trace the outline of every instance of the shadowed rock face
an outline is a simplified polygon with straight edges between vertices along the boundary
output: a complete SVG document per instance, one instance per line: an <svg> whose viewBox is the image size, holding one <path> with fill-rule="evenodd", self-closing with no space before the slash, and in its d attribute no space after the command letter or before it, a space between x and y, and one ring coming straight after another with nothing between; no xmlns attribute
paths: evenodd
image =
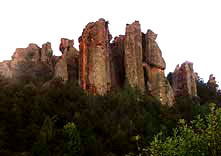
<svg viewBox="0 0 221 156"><path fill-rule="evenodd" d="M80 47L80 79L81 85L84 90L88 89L92 91L94 93L102 94L106 93L109 89L111 84L110 77L110 60L109 55L110 51L110 47L109 43L111 39L111 35L109 33L108 26L108 22L107 22L103 19L99 19L97 22L93 23L89 23L83 31L82 35L79 39Z"/></svg>
<svg viewBox="0 0 221 156"><path fill-rule="evenodd" d="M158 45L155 40L157 36L158 35L153 32L154 31L148 30L146 34L143 34L142 38L143 50L143 62L145 79L145 83L147 91L153 96L157 98L161 103L161 104L171 106L175 103L175 99L174 96L173 91L168 81L165 77L164 70L166 66L164 59L163 59L161 51Z"/></svg>
<svg viewBox="0 0 221 156"><path fill-rule="evenodd" d="M213 75L212 73L209 77L208 84L209 88L213 90L216 90L218 85L217 86L216 79Z"/></svg>
<svg viewBox="0 0 221 156"><path fill-rule="evenodd" d="M111 71L111 79L112 87L115 88L123 87L123 86L125 82L125 75L124 58L125 54L124 49L124 44L125 36L123 35L118 36L120 37L115 37L115 38L112 44L111 45L111 53L110 57Z"/></svg>
<svg viewBox="0 0 221 156"><path fill-rule="evenodd" d="M131 24L127 24L126 28L126 32L125 36L124 45L125 54L124 54L125 76L126 80L129 85L134 88L136 87L141 90L144 91L145 86L144 83L144 78L142 62L143 58L142 57L142 36L139 22L137 21L135 21L135 22Z"/></svg>
<svg viewBox="0 0 221 156"><path fill-rule="evenodd" d="M193 63L189 62L186 62L182 64L180 68L178 64L174 71L172 77L172 85L174 92L174 93L176 97L181 96L188 96L192 97L197 96L196 78L196 76L193 69Z"/></svg>
<svg viewBox="0 0 221 156"><path fill-rule="evenodd" d="M12 78L16 80L18 80L22 78L30 76L41 75L45 72L48 73L46 74L52 73L52 69L50 65L50 58L52 54L51 46L49 42L45 44L44 44L42 48L38 47L38 45L34 44L33 43L29 44L27 48L17 48L12 57L12 60L0 63L0 70L1 74L6 78ZM47 54L50 53L50 55ZM2 65L3 68L1 68Z"/></svg>
<svg viewBox="0 0 221 156"><path fill-rule="evenodd" d="M60 46L59 50L60 49L62 53L62 55L58 60L55 66L55 77L59 77L63 80L65 81L70 80L75 80L77 81L79 76L78 72L79 60L79 52L74 47L74 42L75 41L63 38L61 40Z"/></svg>

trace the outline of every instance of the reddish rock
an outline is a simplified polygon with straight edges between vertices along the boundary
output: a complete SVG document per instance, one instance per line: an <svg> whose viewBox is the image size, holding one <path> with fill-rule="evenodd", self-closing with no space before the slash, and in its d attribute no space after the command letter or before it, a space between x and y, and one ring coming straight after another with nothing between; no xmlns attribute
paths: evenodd
<svg viewBox="0 0 221 156"><path fill-rule="evenodd" d="M83 31L82 35L79 39L80 55L80 79L81 85L84 90L88 89L95 93L95 92L99 94L105 94L109 89L111 84L110 77L110 61L109 56L110 50L109 43L111 39L111 35L109 33L108 26L108 22L103 19L100 19L96 22L89 23Z"/></svg>
<svg viewBox="0 0 221 156"><path fill-rule="evenodd" d="M156 41L155 41L157 37L157 33L156 35L152 30L149 29L146 34L145 36L145 40L146 44L144 45L146 45L144 49L144 62L145 62L150 65L153 66L160 68L164 70L166 67L165 61L164 60L162 56L162 53Z"/></svg>
<svg viewBox="0 0 221 156"><path fill-rule="evenodd" d="M187 62L183 63L179 68L179 66L178 64L174 71L172 77L172 85L174 92L174 93L176 97L183 96L188 96L192 97L197 96L196 78L196 74L194 72L193 67L193 63L185 61Z"/></svg>
<svg viewBox="0 0 221 156"><path fill-rule="evenodd" d="M111 79L112 87L115 88L123 87L123 86L125 82L125 75L124 58L124 44L125 36L121 35L119 37L115 37L113 43L111 43L111 53L110 57L111 71Z"/></svg>
<svg viewBox="0 0 221 156"><path fill-rule="evenodd" d="M10 61L2 61L4 62L0 62L0 75L4 77L5 78L12 78L13 74L11 70Z"/></svg>
<svg viewBox="0 0 221 156"><path fill-rule="evenodd" d="M124 57L125 73L125 77L127 82L131 87L141 89L139 90L144 91L145 86L144 85L144 78L142 62L143 59L142 54L142 36L139 22L137 21L135 21L135 22L131 24L127 24L126 29L126 31L124 43L125 56Z"/></svg>
<svg viewBox="0 0 221 156"><path fill-rule="evenodd" d="M147 33L142 35L143 55L143 61L145 80L146 89L148 93L155 97L164 105L172 106L175 102L173 91L168 81L165 76L164 71L166 67L166 65L164 59L163 59L161 51L158 45L155 40L156 40L157 34L150 30L148 30Z"/></svg>
<svg viewBox="0 0 221 156"><path fill-rule="evenodd" d="M207 83L209 88L215 90L217 90L218 84L217 86L216 79L213 75L214 74L210 74L209 78L208 83Z"/></svg>
<svg viewBox="0 0 221 156"><path fill-rule="evenodd" d="M75 41L63 38L61 40L60 49L62 53L62 55L58 60L55 66L55 77L60 77L61 79L65 81L70 80L75 80L77 81L79 77L78 75L79 69L78 70L79 64L79 52L74 47L74 42Z"/></svg>
<svg viewBox="0 0 221 156"><path fill-rule="evenodd" d="M47 63L47 64L51 64L51 58L53 54L53 51L51 47L51 43L50 42L46 42L48 43L43 44L41 50L41 61Z"/></svg>
<svg viewBox="0 0 221 156"><path fill-rule="evenodd" d="M26 48L17 48L12 57L11 66L12 68L16 68L18 63L29 61L34 62L36 63L40 61L40 50L41 50L39 46L38 48L38 45L31 43L33 44L28 44L30 45Z"/></svg>

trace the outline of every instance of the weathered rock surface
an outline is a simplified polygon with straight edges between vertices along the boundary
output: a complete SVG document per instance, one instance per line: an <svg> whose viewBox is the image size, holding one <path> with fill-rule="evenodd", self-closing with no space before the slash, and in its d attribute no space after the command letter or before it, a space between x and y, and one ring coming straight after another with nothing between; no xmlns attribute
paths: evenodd
<svg viewBox="0 0 221 156"><path fill-rule="evenodd" d="M160 68L148 65L149 64L144 64L145 75L147 90L148 93L158 99L161 103L161 104L171 106L175 103L175 100L172 88L169 83L169 82L166 78L163 70Z"/></svg>
<svg viewBox="0 0 221 156"><path fill-rule="evenodd" d="M166 67L165 61L164 60L162 56L162 53L156 41L155 41L157 37L157 33L156 35L152 30L149 29L146 34L145 37L145 41L143 41L145 45L143 47L144 53L143 58L144 56L144 62L146 62L150 65L164 70Z"/></svg>
<svg viewBox="0 0 221 156"><path fill-rule="evenodd" d="M207 83L210 89L216 90L218 86L216 82L216 79L213 75L212 73L209 77L208 83Z"/></svg>
<svg viewBox="0 0 221 156"><path fill-rule="evenodd" d="M50 42L46 42L48 43L43 44L41 50L41 61L46 63L47 64L51 64L51 58L53 54L53 51L51 47L51 43Z"/></svg>
<svg viewBox="0 0 221 156"><path fill-rule="evenodd" d="M100 19L96 22L89 23L83 31L82 35L79 39L80 55L80 79L81 85L84 90L88 89L92 91L93 93L104 94L109 90L111 84L110 77L110 60L109 55L110 51L110 47L109 43L111 39L111 35L109 33L108 26L108 22L103 19Z"/></svg>
<svg viewBox="0 0 221 156"><path fill-rule="evenodd" d="M60 49L62 53L62 55L57 61L55 67L55 77L59 77L63 80L65 81L70 80L78 80L79 76L79 52L74 47L74 42L75 41L63 38L61 40Z"/></svg>
<svg viewBox="0 0 221 156"><path fill-rule="evenodd" d="M2 61L4 62L0 62L0 74L6 78L12 78L12 73L10 65L10 61Z"/></svg>
<svg viewBox="0 0 221 156"><path fill-rule="evenodd" d="M144 91L145 86L144 85L144 78L142 62L143 59L142 54L142 37L140 25L138 21L135 21L135 22L131 24L127 24L126 29L126 31L124 43L125 54L124 58L125 70L125 76L126 80L131 87L135 88L135 87L143 91Z"/></svg>
<svg viewBox="0 0 221 156"><path fill-rule="evenodd" d="M125 82L125 74L124 59L125 53L124 48L124 44L125 36L123 35L118 36L120 37L115 37L113 43L111 43L111 53L110 57L111 71L111 79L112 87L115 88L123 87L123 86Z"/></svg>
<svg viewBox="0 0 221 156"><path fill-rule="evenodd" d="M172 106L175 102L173 91L168 81L165 76L164 71L166 67L166 65L164 59L163 59L161 51L158 45L155 40L156 40L157 35L153 32L154 31L148 30L146 34L143 34L142 38L143 50L143 58L144 64L143 62L144 67L145 83L147 91L153 96L155 97L164 105Z"/></svg>
<svg viewBox="0 0 221 156"><path fill-rule="evenodd" d="M193 63L185 61L187 62L183 63L179 68L179 66L178 64L174 71L172 77L172 87L174 91L174 93L176 97L183 96L188 96L192 97L197 96L197 92L196 79L197 76L196 75L194 72L193 67Z"/></svg>
<svg viewBox="0 0 221 156"><path fill-rule="evenodd" d="M17 48L12 57L12 60L0 63L0 66L2 66L2 68L0 68L0 71L5 78L11 78L17 80L26 77L26 78L31 77L42 75L41 76L45 75L40 73L50 74L52 73L49 61L51 56L47 55L48 52L52 52L50 43L44 44L42 48L35 44L31 43L32 44L29 44L27 48Z"/></svg>

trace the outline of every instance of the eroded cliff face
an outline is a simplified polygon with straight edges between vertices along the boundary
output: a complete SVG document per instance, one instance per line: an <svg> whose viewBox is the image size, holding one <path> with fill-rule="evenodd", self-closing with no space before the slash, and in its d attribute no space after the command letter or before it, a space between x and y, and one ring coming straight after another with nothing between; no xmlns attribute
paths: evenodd
<svg viewBox="0 0 221 156"><path fill-rule="evenodd" d="M75 41L63 38L61 40L60 46L59 48L62 54L61 58L60 56L59 58L55 64L55 77L59 77L63 80L65 81L70 80L75 80L77 81L79 77L79 53L77 49L75 48L74 47L74 42Z"/></svg>
<svg viewBox="0 0 221 156"><path fill-rule="evenodd" d="M217 86L216 79L213 75L212 73L209 77L209 79L207 83L209 88L213 90L217 90L218 84Z"/></svg>
<svg viewBox="0 0 221 156"><path fill-rule="evenodd" d="M161 104L171 106L175 103L175 99L174 96L173 91L168 81L165 76L164 71L166 67L166 65L164 59L163 59L161 51L158 45L155 40L156 40L157 34L155 34L152 30L148 30L146 34L143 34L143 42L142 40L143 46L143 65L144 69L145 81L147 92L148 92L153 96L157 98L161 103Z"/></svg>
<svg viewBox="0 0 221 156"><path fill-rule="evenodd" d="M1 74L6 78L14 79L15 80L19 80L25 77L37 76L44 72L48 74L52 72L51 65L50 67L51 64L49 63L52 51L50 47L50 43L45 43L41 49L37 44L30 43L27 48L17 48L12 57L12 60L8 61L3 61L5 62L0 63L1 68L0 69Z"/></svg>
<svg viewBox="0 0 221 156"><path fill-rule="evenodd" d="M111 80L112 88L122 88L124 86L125 80L125 69L124 62L125 51L124 47L125 37L124 35L120 35L120 36L114 38L114 40L112 44L111 42L111 47L110 62L111 68L110 66L111 76Z"/></svg>
<svg viewBox="0 0 221 156"><path fill-rule="evenodd" d="M84 90L89 90L94 93L101 94L101 95L106 93L110 88L111 84L110 67L110 60L109 56L110 50L110 44L111 36L108 29L108 22L103 19L100 19L96 22L89 23L83 31L82 35L79 39L80 47L80 79L81 85Z"/></svg>
<svg viewBox="0 0 221 156"><path fill-rule="evenodd" d="M154 96L164 105L172 106L175 102L175 96L197 96L196 81L197 77L193 70L193 66L191 62L186 62L180 66L177 67L172 75L172 82L173 86L171 87L165 76L164 71L166 67L166 64L162 56L162 53L156 41L157 35L152 30L148 30L146 34L141 32L140 24L137 20L131 24L126 24L125 35L116 36L111 44L110 41L112 37L109 32L108 26L108 22L103 19L99 19L98 21L89 23L86 26L82 34L79 38L79 51L74 48L74 41L62 37L59 49L63 55L54 57L50 42L43 44L41 49L37 44L31 44L26 48L17 48L12 57L12 60L8 61L0 62L0 73L7 78L21 79L25 74L34 77L48 75L46 74L52 75L51 81L48 81L45 86L49 86L58 80L62 79L64 81L72 80L77 81L84 90L97 94L103 95L113 88L122 88L128 85L131 87L136 88L142 91L142 93ZM216 84L214 76L210 76L209 85L214 88Z"/></svg>
<svg viewBox="0 0 221 156"><path fill-rule="evenodd" d="M145 86L144 85L144 75L142 61L143 60L142 53L142 37L140 25L138 21L135 21L135 22L131 24L127 24L126 28L126 32L125 36L124 45L125 54L124 58L125 72L125 78L127 82L131 87L141 89L139 90L144 91Z"/></svg>
<svg viewBox="0 0 221 156"><path fill-rule="evenodd" d="M197 77L195 73L194 72L193 67L193 63L185 61L179 68L179 66L178 64L174 71L172 77L172 85L174 92L174 93L176 97L183 96L187 96L192 97L197 96L197 88L196 83Z"/></svg>

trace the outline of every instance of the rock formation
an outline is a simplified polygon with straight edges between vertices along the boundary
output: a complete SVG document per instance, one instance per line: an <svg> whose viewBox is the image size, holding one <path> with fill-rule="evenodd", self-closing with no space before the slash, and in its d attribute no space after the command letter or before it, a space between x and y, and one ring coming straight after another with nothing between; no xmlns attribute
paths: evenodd
<svg viewBox="0 0 221 156"><path fill-rule="evenodd" d="M78 80L79 70L78 68L79 64L79 53L74 47L74 42L75 41L63 38L62 37L61 42L59 49L61 50L62 54L62 56L58 59L56 64L55 67L55 77L59 77L63 80L65 81L70 80Z"/></svg>
<svg viewBox="0 0 221 156"><path fill-rule="evenodd" d="M166 66L164 59L163 59L161 51L158 45L155 40L156 40L157 34L150 30L148 30L146 34L143 34L142 42L143 46L143 63L145 79L145 83L147 91L153 96L157 98L164 105L172 106L173 105L175 101L173 91L168 81L165 77L164 70Z"/></svg>
<svg viewBox="0 0 221 156"><path fill-rule="evenodd" d="M122 88L125 82L125 73L124 58L125 54L124 45L125 36L123 35L118 36L120 37L115 37L113 43L111 43L111 53L110 57L111 71L111 79L112 87L115 88Z"/></svg>
<svg viewBox="0 0 221 156"><path fill-rule="evenodd" d="M13 74L11 70L11 66L10 68L11 64L10 66L10 61L2 61L4 62L0 62L0 75L4 76L6 78L10 78L8 79L12 78Z"/></svg>
<svg viewBox="0 0 221 156"><path fill-rule="evenodd" d="M45 75L42 73L48 74L52 74L52 69L51 69L49 61L52 54L51 55L52 52L50 43L44 44L42 48L35 44L31 43L32 44L29 44L27 48L17 48L12 57L12 60L8 61L1 62L0 65L4 68L0 68L0 71L2 75L6 78L11 78L17 80L22 79L25 77L34 77L40 75ZM50 55L47 54L50 53Z"/></svg>
<svg viewBox="0 0 221 156"><path fill-rule="evenodd" d="M46 42L48 43L43 44L41 50L41 60L40 58L41 61L46 63L47 64L51 64L51 58L53 54L53 51L51 47L51 43L50 42Z"/></svg>
<svg viewBox="0 0 221 156"><path fill-rule="evenodd" d="M109 33L108 26L108 22L103 19L100 19L96 22L89 23L83 31L82 35L79 39L80 46L80 81L81 85L84 90L88 89L92 91L93 93L104 94L109 90L111 84L110 77L110 60L109 55L110 51L110 47L109 43L111 39L111 35Z"/></svg>
<svg viewBox="0 0 221 156"><path fill-rule="evenodd" d="M172 85L174 92L174 93L176 97L183 96L187 96L192 97L197 96L197 92L196 79L197 77L195 73L194 72L193 67L193 63L185 61L179 68L179 66L178 64L174 71L172 77Z"/></svg>
<svg viewBox="0 0 221 156"><path fill-rule="evenodd" d="M212 73L209 77L208 83L207 83L209 88L215 90L216 90L218 86L216 82L216 79L213 75Z"/></svg>
<svg viewBox="0 0 221 156"><path fill-rule="evenodd" d="M31 44L26 48L17 48L12 57L11 61L0 62L0 74L7 78L22 79L23 81L24 75L31 75L31 77L52 75L51 80L43 86L49 87L52 83L56 85L58 81L62 79L64 81L72 80L77 81L84 90L102 95L106 93L112 88L122 88L126 85L140 90L145 94L149 94L155 97L164 105L172 106L175 102L175 96L188 96L192 97L197 96L196 80L199 79L193 70L193 64L189 62L182 63L181 67L177 66L171 77L172 88L170 85L164 74L166 64L162 56L162 53L156 41L157 35L152 30L148 30L146 34L141 33L140 23L136 21L131 24L127 24L125 34L114 38L114 40L110 45L111 36L108 29L108 22L103 19L99 19L98 21L89 23L86 26L82 34L79 38L79 52L74 47L74 41L62 37L59 49L63 55L54 57L50 42L43 44L41 49L35 44ZM207 84L212 88L216 88L217 84L212 74Z"/></svg>
<svg viewBox="0 0 221 156"><path fill-rule="evenodd" d="M141 90L144 91L145 86L144 85L144 77L142 63L143 58L142 55L142 36L139 22L137 21L135 21L135 22L131 24L127 24L126 29L126 31L124 43L125 54L124 54L125 76L126 80L129 85L134 88L136 87Z"/></svg>

